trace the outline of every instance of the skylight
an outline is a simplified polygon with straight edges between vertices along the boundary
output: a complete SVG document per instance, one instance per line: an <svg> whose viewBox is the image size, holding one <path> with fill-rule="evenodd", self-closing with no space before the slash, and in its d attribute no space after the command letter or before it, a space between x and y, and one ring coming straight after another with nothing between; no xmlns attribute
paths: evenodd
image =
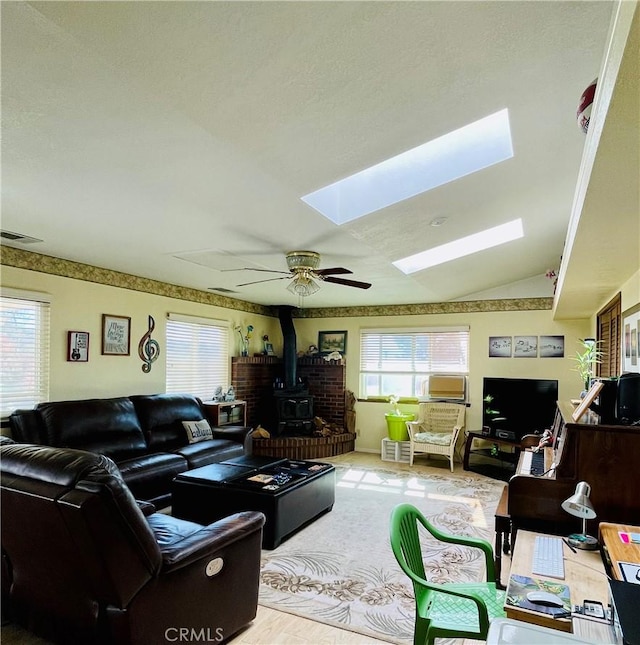
<svg viewBox="0 0 640 645"><path fill-rule="evenodd" d="M524 233L521 218L506 223L453 241L393 262L396 267L406 274L409 274L487 249L523 237Z"/></svg>
<svg viewBox="0 0 640 645"><path fill-rule="evenodd" d="M513 150L510 131L508 109L502 110L359 172L302 197L303 201L338 225L348 222L513 157Z"/></svg>

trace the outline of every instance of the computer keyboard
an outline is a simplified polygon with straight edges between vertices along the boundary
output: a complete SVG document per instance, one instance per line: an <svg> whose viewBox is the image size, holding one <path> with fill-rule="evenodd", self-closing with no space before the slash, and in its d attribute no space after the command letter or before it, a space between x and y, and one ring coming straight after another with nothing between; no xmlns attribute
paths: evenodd
<svg viewBox="0 0 640 645"><path fill-rule="evenodd" d="M544 536L536 536L534 546L532 562L532 573L534 574L557 578L564 579L564 569L563 548L562 539L558 537Z"/></svg>

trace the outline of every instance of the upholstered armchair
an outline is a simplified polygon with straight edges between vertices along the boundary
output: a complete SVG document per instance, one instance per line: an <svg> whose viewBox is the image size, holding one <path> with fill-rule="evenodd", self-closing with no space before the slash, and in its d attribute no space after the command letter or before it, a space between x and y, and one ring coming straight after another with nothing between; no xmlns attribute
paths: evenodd
<svg viewBox="0 0 640 645"><path fill-rule="evenodd" d="M4 616L55 642L146 645L174 641L183 628L194 634L207 634L211 643L228 639L255 617L257 607L263 514L254 512L238 513L206 526L173 518L145 506L144 512L134 499L113 462L107 457L83 451L15 443L0 447L2 546L2 588Z"/></svg>
<svg viewBox="0 0 640 645"><path fill-rule="evenodd" d="M413 465L414 454L422 454L443 455L449 459L451 472L454 472L454 455L459 434L464 427L466 410L465 405L442 402L419 403L417 420L406 422L410 445L410 465Z"/></svg>

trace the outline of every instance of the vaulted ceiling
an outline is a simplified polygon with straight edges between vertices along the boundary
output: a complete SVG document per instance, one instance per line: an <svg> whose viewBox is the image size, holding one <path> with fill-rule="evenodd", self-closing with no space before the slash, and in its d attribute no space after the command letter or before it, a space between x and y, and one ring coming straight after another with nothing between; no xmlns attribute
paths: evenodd
<svg viewBox="0 0 640 645"><path fill-rule="evenodd" d="M321 253L321 267L347 267L355 280L373 283L368 291L327 283L303 304L312 307L435 302L482 297L551 296L553 283L544 274L560 266L586 139L576 124L576 109L583 90L601 72L615 1L545 2L2 2L2 229L37 239L33 243L3 242L28 250L203 290L229 290L232 297L264 304L300 304L286 289L287 279L245 286L239 284L281 276L252 269L286 270L285 252L306 248ZM302 195L503 109L508 108L514 157L338 227L301 200ZM525 234L522 239L406 276L391 261L521 217Z"/></svg>

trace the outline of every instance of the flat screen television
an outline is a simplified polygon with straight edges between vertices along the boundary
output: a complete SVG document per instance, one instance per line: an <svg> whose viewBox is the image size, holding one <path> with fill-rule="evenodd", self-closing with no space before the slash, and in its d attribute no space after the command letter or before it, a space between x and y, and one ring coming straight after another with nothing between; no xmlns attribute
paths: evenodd
<svg viewBox="0 0 640 645"><path fill-rule="evenodd" d="M558 395L558 381L550 379L534 379L485 377L483 381L483 426L494 427L493 419L500 418L499 429L513 433L514 440L520 440L524 435L542 431L552 426L557 405ZM484 400L488 396L493 397L489 406ZM493 410L492 414L487 414L487 409Z"/></svg>

